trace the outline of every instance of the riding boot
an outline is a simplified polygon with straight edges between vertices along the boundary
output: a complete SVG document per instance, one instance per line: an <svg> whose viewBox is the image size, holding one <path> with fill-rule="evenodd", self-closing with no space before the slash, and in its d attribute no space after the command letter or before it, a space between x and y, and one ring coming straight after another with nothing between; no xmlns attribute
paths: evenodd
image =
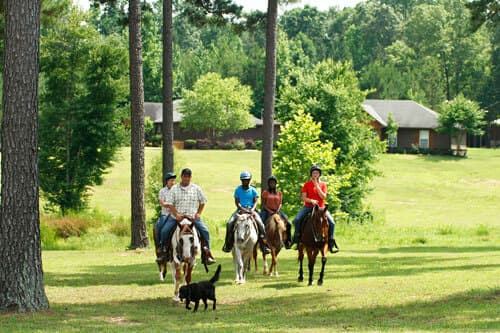
<svg viewBox="0 0 500 333"><path fill-rule="evenodd" d="M286 221L286 236L285 247L286 249L290 249L292 245L291 228L291 223L288 221Z"/></svg>
<svg viewBox="0 0 500 333"><path fill-rule="evenodd" d="M232 222L229 222L226 229L226 233L225 242L222 249L223 251L228 253L231 252L232 246L233 248L234 238L234 230L233 232L234 221L230 221Z"/></svg>
<svg viewBox="0 0 500 333"><path fill-rule="evenodd" d="M268 243L266 237L265 239L265 235L260 235L259 238L259 244L262 252L266 254L267 254L271 253L271 249L268 247Z"/></svg>
<svg viewBox="0 0 500 333"><path fill-rule="evenodd" d="M335 240L336 239L330 238L329 237L328 244L328 245L330 253L335 253L339 252L339 249Z"/></svg>
<svg viewBox="0 0 500 333"><path fill-rule="evenodd" d="M212 255L210 249L209 251L208 247L204 247L203 249L206 259L205 258L206 262L207 265L211 265L215 263L216 263L216 261Z"/></svg>
<svg viewBox="0 0 500 333"><path fill-rule="evenodd" d="M262 252L266 254L267 254L271 253L271 249L268 247L268 243L266 238L265 231L260 223L256 222L257 227L259 232L259 242L261 249Z"/></svg>

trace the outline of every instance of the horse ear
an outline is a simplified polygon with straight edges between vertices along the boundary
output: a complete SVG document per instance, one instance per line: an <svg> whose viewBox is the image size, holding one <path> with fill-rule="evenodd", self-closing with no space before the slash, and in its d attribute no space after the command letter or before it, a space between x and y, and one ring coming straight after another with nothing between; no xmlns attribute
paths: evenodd
<svg viewBox="0 0 500 333"><path fill-rule="evenodd" d="M326 204L324 209L325 213L328 209L328 204Z"/></svg>

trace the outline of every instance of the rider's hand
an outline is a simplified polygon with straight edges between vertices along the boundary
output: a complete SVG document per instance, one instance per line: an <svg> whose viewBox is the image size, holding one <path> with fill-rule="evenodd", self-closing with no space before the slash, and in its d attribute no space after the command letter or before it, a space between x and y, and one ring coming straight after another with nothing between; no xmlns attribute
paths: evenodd
<svg viewBox="0 0 500 333"><path fill-rule="evenodd" d="M194 217L195 221L202 219L201 218L201 214L200 213L196 213Z"/></svg>
<svg viewBox="0 0 500 333"><path fill-rule="evenodd" d="M318 203L318 201L314 199L310 199L310 203L313 205L317 205Z"/></svg>
<svg viewBox="0 0 500 333"><path fill-rule="evenodd" d="M175 217L177 221L181 221L183 219L183 215L177 213L175 216Z"/></svg>

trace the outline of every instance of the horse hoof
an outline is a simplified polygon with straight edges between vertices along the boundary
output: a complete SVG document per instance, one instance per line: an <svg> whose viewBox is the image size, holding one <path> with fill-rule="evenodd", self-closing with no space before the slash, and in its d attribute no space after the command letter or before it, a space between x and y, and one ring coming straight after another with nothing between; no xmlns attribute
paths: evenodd
<svg viewBox="0 0 500 333"><path fill-rule="evenodd" d="M322 280L318 280L318 286L320 286L324 283L323 282Z"/></svg>
<svg viewBox="0 0 500 333"><path fill-rule="evenodd" d="M177 296L173 296L173 301L176 302L181 302L180 298Z"/></svg>
<svg viewBox="0 0 500 333"><path fill-rule="evenodd" d="M310 282L309 281L308 286L312 286L313 284L314 283Z"/></svg>
<svg viewBox="0 0 500 333"><path fill-rule="evenodd" d="M303 282L303 278L299 277L298 280L298 282Z"/></svg>

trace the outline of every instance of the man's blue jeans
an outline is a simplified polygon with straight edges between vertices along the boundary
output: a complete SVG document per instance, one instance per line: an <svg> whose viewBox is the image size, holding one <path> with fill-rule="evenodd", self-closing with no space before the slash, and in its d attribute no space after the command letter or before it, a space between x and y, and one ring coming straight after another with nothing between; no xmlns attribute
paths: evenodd
<svg viewBox="0 0 500 333"><path fill-rule="evenodd" d="M158 223L158 230L160 230L160 236L160 240L162 244L166 244L168 236L172 230L176 225L177 221L171 214L166 220L160 229L161 217ZM208 248L210 249L210 240L209 231L203 221L199 220L195 220L194 224L197 229L200 233L206 242Z"/></svg>

